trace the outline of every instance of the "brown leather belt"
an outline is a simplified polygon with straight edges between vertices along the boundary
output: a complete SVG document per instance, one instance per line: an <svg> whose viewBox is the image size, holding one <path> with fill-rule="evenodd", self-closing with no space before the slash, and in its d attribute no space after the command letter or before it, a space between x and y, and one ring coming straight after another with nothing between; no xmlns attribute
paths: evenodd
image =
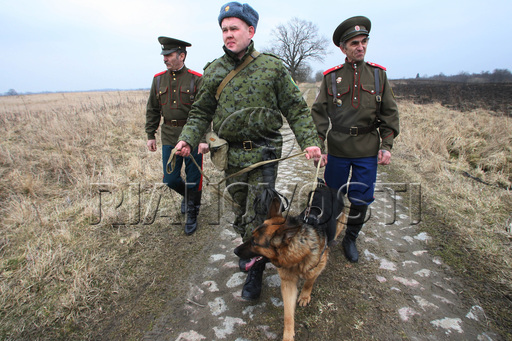
<svg viewBox="0 0 512 341"><path fill-rule="evenodd" d="M187 120L164 120L164 124L173 127L182 127L186 124Z"/></svg>

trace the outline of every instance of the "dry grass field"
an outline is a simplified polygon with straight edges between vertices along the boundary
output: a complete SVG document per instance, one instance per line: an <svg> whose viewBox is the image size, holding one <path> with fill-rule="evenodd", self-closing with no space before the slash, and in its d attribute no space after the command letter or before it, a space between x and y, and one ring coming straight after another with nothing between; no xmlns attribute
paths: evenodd
<svg viewBox="0 0 512 341"><path fill-rule="evenodd" d="M125 217L115 216L116 210L102 210L102 224L95 224L99 213L98 184L128 188L138 182L148 191L161 179L160 154L146 152L144 128L147 91L125 91L124 92L72 93L0 97L0 295L0 339L12 340L31 339L86 339L105 328L112 314L123 312L123 303L133 297L133 291L148 292L161 281L165 286L165 278L143 278L155 262L160 262L165 242L159 231L136 224L117 225L112 223L120 220L139 221L127 212ZM512 297L512 118L482 109L465 112L451 110L436 103L421 105L401 100L401 134L395 145L392 168L387 171L397 181L421 182L423 200L422 225L434 238L431 248L468 281L474 295L479 295L490 318L503 328L512 326L509 313ZM187 243L178 232L163 231L183 245ZM166 300L160 300L147 309L155 309ZM187 272L176 265L178 275ZM143 306L143 294L137 296ZM310 105L314 96L307 96Z"/></svg>

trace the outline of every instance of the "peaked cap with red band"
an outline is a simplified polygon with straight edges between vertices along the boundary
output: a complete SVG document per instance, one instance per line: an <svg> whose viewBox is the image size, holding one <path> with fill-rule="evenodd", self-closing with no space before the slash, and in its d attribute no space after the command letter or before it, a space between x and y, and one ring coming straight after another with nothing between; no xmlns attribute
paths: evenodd
<svg viewBox="0 0 512 341"><path fill-rule="evenodd" d="M341 43L347 41L347 40L359 35L364 35L368 36L370 32L371 26L371 21L367 17L361 16L356 16L348 19L344 21L338 26L334 32L333 37L333 41L336 46L340 46Z"/></svg>

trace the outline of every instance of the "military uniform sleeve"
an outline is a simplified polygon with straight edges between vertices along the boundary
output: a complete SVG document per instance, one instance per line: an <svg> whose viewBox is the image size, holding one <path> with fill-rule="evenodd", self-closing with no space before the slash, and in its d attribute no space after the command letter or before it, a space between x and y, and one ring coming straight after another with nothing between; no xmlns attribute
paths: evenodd
<svg viewBox="0 0 512 341"><path fill-rule="evenodd" d="M324 148L325 150L327 133L329 126L330 122L328 112L328 98L326 77L325 75L320 86L320 91L312 106L311 113L314 122L316 126L317 131L320 138L324 144Z"/></svg>
<svg viewBox="0 0 512 341"><path fill-rule="evenodd" d="M316 133L316 129L314 124L307 104L303 98L298 87L285 67L281 64L280 70L277 76L278 82L276 91L278 99L278 104L283 115L288 122L302 150L311 146L322 146Z"/></svg>
<svg viewBox="0 0 512 341"><path fill-rule="evenodd" d="M213 116L215 112L217 104L215 97L215 90L214 83L208 80L208 76L204 75L200 79L200 85L194 102L188 115L187 123L183 128L178 140L187 142L192 148L197 147L200 142L206 142L204 138L205 133L209 130Z"/></svg>
<svg viewBox="0 0 512 341"><path fill-rule="evenodd" d="M196 98L197 100L197 95L202 85L203 81L203 77L201 76L202 77L197 77L196 88ZM206 133L207 133L210 131L211 131L211 124L209 124L206 132L200 139L199 143L207 143L206 138Z"/></svg>
<svg viewBox="0 0 512 341"><path fill-rule="evenodd" d="M395 137L399 135L399 118L398 107L393 93L385 72L382 72L384 83L381 108L379 119L381 120L381 124L379 128L379 132L381 136L381 149L391 151Z"/></svg>
<svg viewBox="0 0 512 341"><path fill-rule="evenodd" d="M156 132L159 126L161 118L161 107L160 102L157 96L156 83L156 78L154 78L152 84L146 108L146 120L145 131L147 135L148 140L155 139Z"/></svg>

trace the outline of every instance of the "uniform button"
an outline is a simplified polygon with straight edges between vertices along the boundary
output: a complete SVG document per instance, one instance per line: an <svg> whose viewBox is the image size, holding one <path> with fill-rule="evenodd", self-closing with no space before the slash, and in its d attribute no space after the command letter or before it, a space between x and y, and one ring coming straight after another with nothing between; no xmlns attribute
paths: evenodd
<svg viewBox="0 0 512 341"><path fill-rule="evenodd" d="M173 101L174 104L176 104L176 101Z"/></svg>
<svg viewBox="0 0 512 341"><path fill-rule="evenodd" d="M357 88L357 85L355 85L355 88Z"/></svg>
<svg viewBox="0 0 512 341"><path fill-rule="evenodd" d="M357 100L357 97L354 97L354 100Z"/></svg>
<svg viewBox="0 0 512 341"><path fill-rule="evenodd" d="M176 90L173 91L176 92Z"/></svg>

